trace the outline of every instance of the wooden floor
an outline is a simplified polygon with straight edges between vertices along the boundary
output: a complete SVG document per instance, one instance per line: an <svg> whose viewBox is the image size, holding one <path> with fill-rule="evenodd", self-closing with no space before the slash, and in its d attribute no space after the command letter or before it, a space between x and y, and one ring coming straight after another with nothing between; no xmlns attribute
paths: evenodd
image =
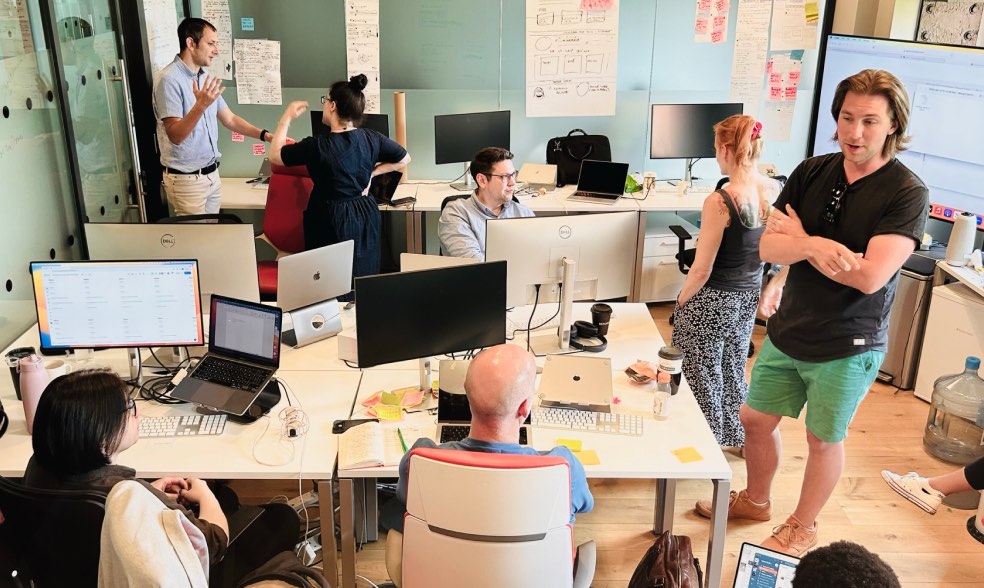
<svg viewBox="0 0 984 588"><path fill-rule="evenodd" d="M943 507L934 515L928 515L896 494L881 480L880 471L887 468L897 472L918 471L924 475L942 474L955 468L928 455L920 443L929 405L907 392L896 392L894 388L876 382L859 410L846 441L847 460L843 477L819 518L820 545L843 539L860 543L877 553L895 569L904 587L955 587L984 586L984 546L969 536L965 525L972 512ZM594 588L623 588L650 543L656 482L635 480L589 480L595 499L594 512L578 515L575 530L577 543L593 538L599 546ZM775 513L772 523L734 522L728 526L722 586L731 587L738 549L743 541L759 543L795 508L806 458L804 422L785 419L781 426L784 452L773 490ZM705 560L709 524L692 513L694 500L711 497L710 482L682 481L677 486L674 532L691 536L697 556ZM383 557L383 541L367 545L357 558L357 573L377 583L387 580ZM278 494L296 495L297 481L290 485L258 482L236 483L236 488L245 502L262 501ZM673 307L668 304L653 304L650 310L664 338L670 340L670 329L666 320ZM733 469L732 489L745 488L746 472L743 460L727 455ZM764 328L757 326L752 339L759 345L764 337Z"/></svg>

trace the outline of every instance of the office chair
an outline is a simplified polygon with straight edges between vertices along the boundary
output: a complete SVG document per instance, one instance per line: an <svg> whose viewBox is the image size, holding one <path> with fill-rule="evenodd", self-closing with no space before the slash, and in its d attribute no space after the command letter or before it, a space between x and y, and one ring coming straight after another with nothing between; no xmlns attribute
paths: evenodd
<svg viewBox="0 0 984 588"><path fill-rule="evenodd" d="M442 212L448 204L456 200L469 197L473 195L471 192L467 194L454 194L444 198L441 204L440 208L440 212ZM511 201L518 203L520 202L518 198L514 194ZM443 255L443 246L439 248L439 255Z"/></svg>
<svg viewBox="0 0 984 588"><path fill-rule="evenodd" d="M157 220L157 224L172 224L192 222L213 221L219 224L242 224L243 222L239 216L231 213L209 213L207 214L202 214L166 217Z"/></svg>
<svg viewBox="0 0 984 588"><path fill-rule="evenodd" d="M99 536L104 517L106 496L98 492L79 490L47 490L31 488L0 476L0 511L3 515L3 522L0 526L0 550L13 559L18 578L26 585L32 585L39 588L69 586L96 586L100 552ZM11 570L4 569L4 573L9 579Z"/></svg>
<svg viewBox="0 0 984 588"><path fill-rule="evenodd" d="M472 587L533 586L540 588L555 587L590 586L595 570L595 546L592 540L575 549L571 521L569 464L561 457L494 454L417 447L410 454L407 502L402 549L402 588L467 586Z"/></svg>
<svg viewBox="0 0 984 588"><path fill-rule="evenodd" d="M286 255L303 251L305 246L303 224L303 213L307 206L313 184L305 166L287 166L272 165L263 222L263 231L258 237L266 242L275 249L277 259ZM258 279L261 299L275 299L277 291L278 275L276 260L262 260L257 262Z"/></svg>

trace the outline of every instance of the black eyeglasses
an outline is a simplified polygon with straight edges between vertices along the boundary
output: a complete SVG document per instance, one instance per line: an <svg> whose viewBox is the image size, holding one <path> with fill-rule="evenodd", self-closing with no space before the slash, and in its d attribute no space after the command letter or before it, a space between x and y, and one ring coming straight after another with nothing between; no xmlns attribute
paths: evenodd
<svg viewBox="0 0 984 588"><path fill-rule="evenodd" d="M328 101L331 99L327 96L323 95L322 97L321 95L321 104L323 105Z"/></svg>
<svg viewBox="0 0 984 588"><path fill-rule="evenodd" d="M127 403L122 413L126 413L128 411L132 411L134 417L138 416L137 415L137 406L136 401L132 398L127 398Z"/></svg>
<svg viewBox="0 0 984 588"><path fill-rule="evenodd" d="M830 199L825 206L822 217L825 222L832 224L836 224L839 219L840 212L842 207L841 201L849 186L846 182L838 182L832 190Z"/></svg>
<svg viewBox="0 0 984 588"><path fill-rule="evenodd" d="M491 178L496 177L500 178L505 184L510 180L516 180L518 176L519 171L515 171L509 174L484 174Z"/></svg>

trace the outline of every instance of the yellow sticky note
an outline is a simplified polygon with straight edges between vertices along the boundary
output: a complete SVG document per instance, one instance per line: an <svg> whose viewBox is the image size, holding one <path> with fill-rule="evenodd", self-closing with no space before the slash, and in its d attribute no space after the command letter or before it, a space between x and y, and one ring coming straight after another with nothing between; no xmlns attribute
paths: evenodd
<svg viewBox="0 0 984 588"><path fill-rule="evenodd" d="M381 403L385 405L395 406L399 406L403 397L403 393L399 391L395 391L391 392L384 391L381 396Z"/></svg>
<svg viewBox="0 0 984 588"><path fill-rule="evenodd" d="M808 1L804 3L805 18L807 23L814 24L818 22L819 18L819 9L818 2L814 1Z"/></svg>
<svg viewBox="0 0 984 588"><path fill-rule="evenodd" d="M402 409L399 405L395 406L383 404L379 404L373 409L379 419L389 421L397 421L402 419Z"/></svg>
<svg viewBox="0 0 984 588"><path fill-rule="evenodd" d="M702 456L694 447L686 447L674 450L672 452L681 463L687 463L704 460Z"/></svg>
<svg viewBox="0 0 984 588"><path fill-rule="evenodd" d="M583 451L573 452L574 456L585 466L590 465L598 465L601 463L596 451L597 450L581 450Z"/></svg>
<svg viewBox="0 0 984 588"><path fill-rule="evenodd" d="M384 391L381 390L376 392L366 399L361 404L366 407L372 407L380 402L380 398Z"/></svg>
<svg viewBox="0 0 984 588"><path fill-rule="evenodd" d="M561 446L567 447L573 452L580 452L582 449L582 441L573 439L557 439L556 445Z"/></svg>

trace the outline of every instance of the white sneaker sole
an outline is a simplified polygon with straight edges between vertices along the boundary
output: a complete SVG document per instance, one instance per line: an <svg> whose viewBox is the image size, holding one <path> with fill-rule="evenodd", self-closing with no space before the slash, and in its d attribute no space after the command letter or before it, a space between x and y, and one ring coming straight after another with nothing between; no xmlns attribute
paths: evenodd
<svg viewBox="0 0 984 588"><path fill-rule="evenodd" d="M882 477L889 486L899 494L929 514L934 514L937 512L937 508L920 500L917 496L912 494L906 489L897 483L890 474L890 472L882 471Z"/></svg>

